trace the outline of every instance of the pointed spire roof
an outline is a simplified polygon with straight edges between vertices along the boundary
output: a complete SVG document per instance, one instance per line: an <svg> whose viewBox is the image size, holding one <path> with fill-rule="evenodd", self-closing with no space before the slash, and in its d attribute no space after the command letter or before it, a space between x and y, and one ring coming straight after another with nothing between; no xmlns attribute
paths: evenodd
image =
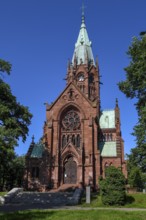
<svg viewBox="0 0 146 220"><path fill-rule="evenodd" d="M73 54L72 63L74 64L75 59L77 63L78 64L82 63L85 64L89 64L86 62L91 62L95 65L94 59L92 51L92 44L90 40L89 39L85 23L84 8L84 4L82 7L82 20L80 29L76 44L75 45L75 49Z"/></svg>

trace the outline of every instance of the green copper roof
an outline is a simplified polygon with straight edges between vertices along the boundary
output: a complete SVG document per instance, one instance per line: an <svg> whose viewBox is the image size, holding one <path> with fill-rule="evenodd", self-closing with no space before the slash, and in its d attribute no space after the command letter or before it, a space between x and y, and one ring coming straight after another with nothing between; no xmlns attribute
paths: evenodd
<svg viewBox="0 0 146 220"><path fill-rule="evenodd" d="M113 110L105 110L101 112L100 121L99 121L101 129L102 128L115 128L115 111Z"/></svg>
<svg viewBox="0 0 146 220"><path fill-rule="evenodd" d="M88 34L86 29L84 13L82 13L82 21L81 26L78 37L77 41L75 45L75 48L72 60L72 63L74 63L74 59L76 58L77 62L77 64L80 64L82 62L83 64L87 64L88 61L92 61L93 63L94 64L95 64L93 55L91 46L92 44L90 40L89 39Z"/></svg>
<svg viewBox="0 0 146 220"><path fill-rule="evenodd" d="M36 145L35 143L31 154L32 159L33 158L42 158L42 156L44 149L44 145L41 143L37 143Z"/></svg>
<svg viewBox="0 0 146 220"><path fill-rule="evenodd" d="M100 142L99 145L100 150L101 154L101 156L106 157L110 157L117 156L116 146L116 142L114 141L110 141L112 142Z"/></svg>

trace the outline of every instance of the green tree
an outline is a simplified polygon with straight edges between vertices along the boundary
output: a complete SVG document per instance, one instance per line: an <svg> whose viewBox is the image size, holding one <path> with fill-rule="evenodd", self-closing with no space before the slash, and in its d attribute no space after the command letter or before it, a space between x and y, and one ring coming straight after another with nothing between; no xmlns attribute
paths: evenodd
<svg viewBox="0 0 146 220"><path fill-rule="evenodd" d="M127 98L134 99L135 101L135 105L138 115L138 121L134 128L133 133L133 134L136 138L136 147L131 150L131 154L129 156L129 162L132 166L136 166L138 165L142 172L146 174L146 33L144 32L143 31L139 37L134 37L133 40L132 44L129 48L128 52L127 53L130 59L130 63L128 67L125 68L126 74L126 80L124 81L119 82L118 86L121 91L125 94Z"/></svg>
<svg viewBox="0 0 146 220"><path fill-rule="evenodd" d="M23 156L14 155L13 160L10 161L8 166L8 170L6 180L6 184L7 188L12 189L10 188L17 187L22 187L23 185L23 180L25 168L25 157Z"/></svg>
<svg viewBox="0 0 146 220"><path fill-rule="evenodd" d="M11 70L11 66L12 67L10 63L1 59L0 60L0 72L7 72L5 73L10 74Z"/></svg>
<svg viewBox="0 0 146 220"><path fill-rule="evenodd" d="M144 186L142 174L141 169L140 171L139 167L133 167L129 173L128 178L128 183L129 183L131 187L137 187L138 189L142 189Z"/></svg>
<svg viewBox="0 0 146 220"><path fill-rule="evenodd" d="M106 169L106 178L102 180L100 180L100 191L102 199L103 204L108 205L124 205L125 201L126 201L125 186L125 178L123 174L120 169L113 167L115 166L111 166L107 168Z"/></svg>
<svg viewBox="0 0 146 220"><path fill-rule="evenodd" d="M14 156L14 147L18 145L18 141L21 137L23 142L25 142L29 130L28 127L29 126L31 122L32 114L29 112L28 107L26 107L20 104L12 93L9 85L3 81L2 76L0 79L0 185L1 189L4 187L5 183L5 177L8 170L8 166L10 161ZM11 64L1 59L0 60L0 69L1 77L3 73L7 73L9 75L11 71Z"/></svg>

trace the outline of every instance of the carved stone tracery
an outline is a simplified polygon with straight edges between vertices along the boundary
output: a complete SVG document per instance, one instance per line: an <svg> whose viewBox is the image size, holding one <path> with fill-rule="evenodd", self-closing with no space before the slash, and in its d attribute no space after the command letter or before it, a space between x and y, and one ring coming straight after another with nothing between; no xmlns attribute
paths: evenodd
<svg viewBox="0 0 146 220"><path fill-rule="evenodd" d="M61 123L61 144L63 149L68 143L72 143L75 147L79 148L80 147L81 137L80 138L81 123L80 116L77 110L75 109L71 109L66 112L65 113L62 118Z"/></svg>
<svg viewBox="0 0 146 220"><path fill-rule="evenodd" d="M67 112L63 118L62 121L63 130L69 131L78 130L80 129L80 118L78 114L73 110L71 110Z"/></svg>

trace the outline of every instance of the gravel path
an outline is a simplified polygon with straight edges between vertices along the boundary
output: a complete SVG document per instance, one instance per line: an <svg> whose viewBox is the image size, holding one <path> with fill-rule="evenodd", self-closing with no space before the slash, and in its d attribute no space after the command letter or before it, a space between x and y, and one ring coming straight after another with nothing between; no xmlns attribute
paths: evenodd
<svg viewBox="0 0 146 220"><path fill-rule="evenodd" d="M12 212L26 210L40 209L43 210L110 210L127 211L145 211L146 213L146 209L142 208L97 208L99 207L95 208L86 207L74 206L51 206L47 204L31 204L33 205L27 204L29 205L25 204L15 204L17 205L13 204L14 205L10 204L5 204L7 205L0 205L0 212Z"/></svg>

